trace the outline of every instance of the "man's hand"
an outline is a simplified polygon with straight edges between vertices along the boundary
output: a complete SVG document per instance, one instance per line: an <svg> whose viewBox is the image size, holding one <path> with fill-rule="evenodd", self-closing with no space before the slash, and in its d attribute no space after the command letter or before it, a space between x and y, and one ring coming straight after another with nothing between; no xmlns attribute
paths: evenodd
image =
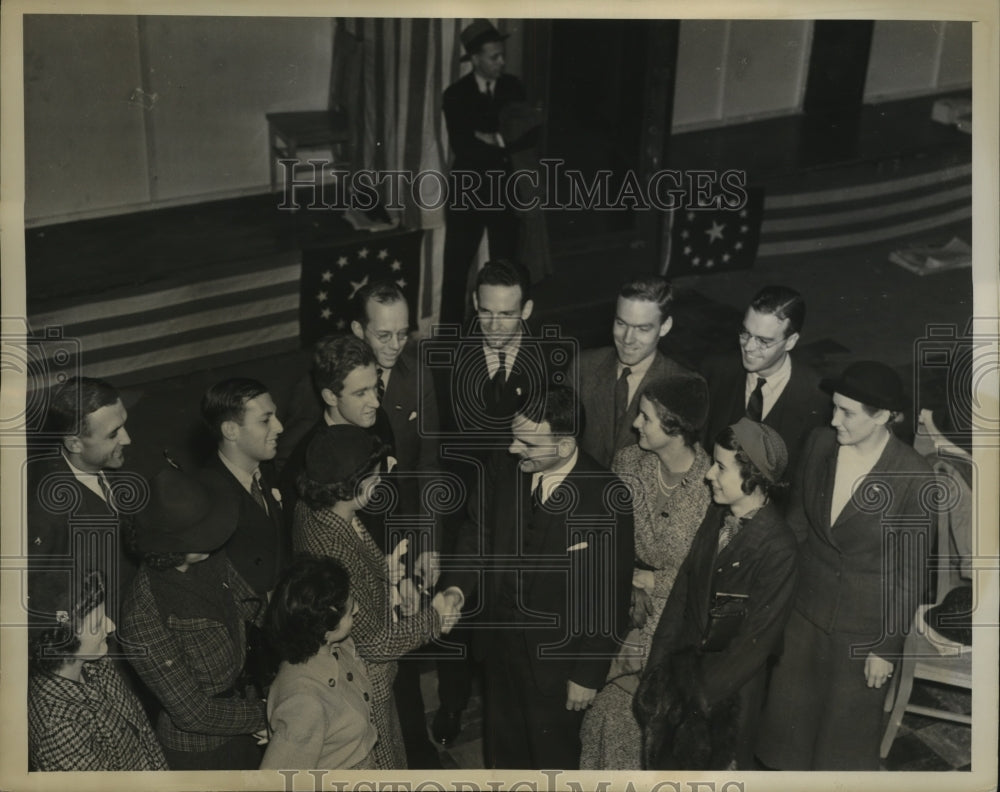
<svg viewBox="0 0 1000 792"><path fill-rule="evenodd" d="M441 620L442 626L441 630L443 634L449 633L459 619L464 598L460 590L455 586L443 592L438 592L431 601L431 605L437 610Z"/></svg>
<svg viewBox="0 0 1000 792"><path fill-rule="evenodd" d="M893 664L876 655L870 653L866 658L864 670L865 671L866 683L869 688L880 689L892 674L893 668Z"/></svg>
<svg viewBox="0 0 1000 792"><path fill-rule="evenodd" d="M486 144L492 146L499 147L500 145L497 134L495 133L486 133L477 130L473 133L477 139Z"/></svg>
<svg viewBox="0 0 1000 792"><path fill-rule="evenodd" d="M567 680L567 694L566 709L576 711L583 710L589 707L597 693L596 689L587 688L579 685L571 680Z"/></svg>
<svg viewBox="0 0 1000 792"><path fill-rule="evenodd" d="M426 589L430 589L436 584L440 574L440 556L438 551L430 550L420 554L415 564L414 571L414 575L422 577L422 586Z"/></svg>
<svg viewBox="0 0 1000 792"><path fill-rule="evenodd" d="M633 574L632 583L633 587L640 588L646 591L647 593L652 594L655 588L655 580L653 571L641 569L634 569Z"/></svg>

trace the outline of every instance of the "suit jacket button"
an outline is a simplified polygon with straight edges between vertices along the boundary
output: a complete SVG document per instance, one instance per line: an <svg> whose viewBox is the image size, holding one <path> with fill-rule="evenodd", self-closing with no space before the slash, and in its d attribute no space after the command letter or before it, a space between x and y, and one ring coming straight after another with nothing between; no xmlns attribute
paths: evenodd
<svg viewBox="0 0 1000 792"><path fill-rule="evenodd" d="M352 672L348 672L346 675L347 680L349 681L353 681L353 674Z"/></svg>
<svg viewBox="0 0 1000 792"><path fill-rule="evenodd" d="M336 679L332 678L331 677L328 681L328 685L331 687L335 687L336 685Z"/></svg>

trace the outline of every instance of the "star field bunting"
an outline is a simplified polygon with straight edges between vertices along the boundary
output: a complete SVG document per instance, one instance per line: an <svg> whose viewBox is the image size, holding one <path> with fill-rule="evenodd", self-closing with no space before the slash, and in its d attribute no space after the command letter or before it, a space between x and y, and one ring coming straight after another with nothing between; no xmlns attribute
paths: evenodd
<svg viewBox="0 0 1000 792"><path fill-rule="evenodd" d="M358 291L373 281L387 279L394 280L406 296L412 318L417 316L417 294L419 285L422 230L366 237L346 244L303 250L300 295L300 339L304 348L325 335L348 331L357 313L355 298Z"/></svg>

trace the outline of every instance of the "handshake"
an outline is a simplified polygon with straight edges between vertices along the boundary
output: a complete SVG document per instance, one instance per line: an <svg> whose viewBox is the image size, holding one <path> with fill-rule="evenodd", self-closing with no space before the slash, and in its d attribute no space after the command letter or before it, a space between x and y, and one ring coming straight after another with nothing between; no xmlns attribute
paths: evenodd
<svg viewBox="0 0 1000 792"><path fill-rule="evenodd" d="M440 576L439 552L431 550L421 553L414 566L413 577L405 577L406 572L402 557L408 550L408 540L404 539L387 556L390 580L393 585L393 605L398 605L402 616L410 616L420 611L422 595L428 595ZM464 596L459 588L452 587L445 591L436 593L431 601L431 606L437 610L442 623L442 633L448 633L459 619L464 601Z"/></svg>

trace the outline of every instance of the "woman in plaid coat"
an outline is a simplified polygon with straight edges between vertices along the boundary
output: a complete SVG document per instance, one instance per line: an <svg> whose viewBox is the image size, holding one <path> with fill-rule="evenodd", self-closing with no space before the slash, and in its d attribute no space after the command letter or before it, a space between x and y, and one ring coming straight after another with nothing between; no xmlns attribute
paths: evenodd
<svg viewBox="0 0 1000 792"><path fill-rule="evenodd" d="M262 754L257 742L265 730L264 701L239 685L246 657L245 621L261 622L264 605L235 569L221 547L236 529L239 503L218 474L208 472L199 480L168 467L152 480L149 504L136 518L134 544L143 561L124 602L121 634L132 665L162 705L156 728L171 770L258 769Z"/></svg>
<svg viewBox="0 0 1000 792"><path fill-rule="evenodd" d="M69 572L34 573L29 584L29 633L28 728L30 769L41 771L135 771L167 769L166 761L144 711L109 657L107 639L116 627L104 611L105 592L99 572L86 576L74 592L71 588Z"/></svg>
<svg viewBox="0 0 1000 792"><path fill-rule="evenodd" d="M300 500L296 506L293 533L293 549L336 558L349 571L354 599L359 607L351 634L371 680L375 723L379 735L372 757L376 769L405 769L407 765L400 723L393 702L392 689L400 656L441 635L441 616L434 607L420 609L419 594L401 600L397 585L402 574L398 554L384 555L357 516L357 511L368 504L379 481L379 467L388 449L378 438L353 424L328 426L317 434L307 447L304 470L299 479ZM407 579L401 587L405 593L415 594Z"/></svg>

